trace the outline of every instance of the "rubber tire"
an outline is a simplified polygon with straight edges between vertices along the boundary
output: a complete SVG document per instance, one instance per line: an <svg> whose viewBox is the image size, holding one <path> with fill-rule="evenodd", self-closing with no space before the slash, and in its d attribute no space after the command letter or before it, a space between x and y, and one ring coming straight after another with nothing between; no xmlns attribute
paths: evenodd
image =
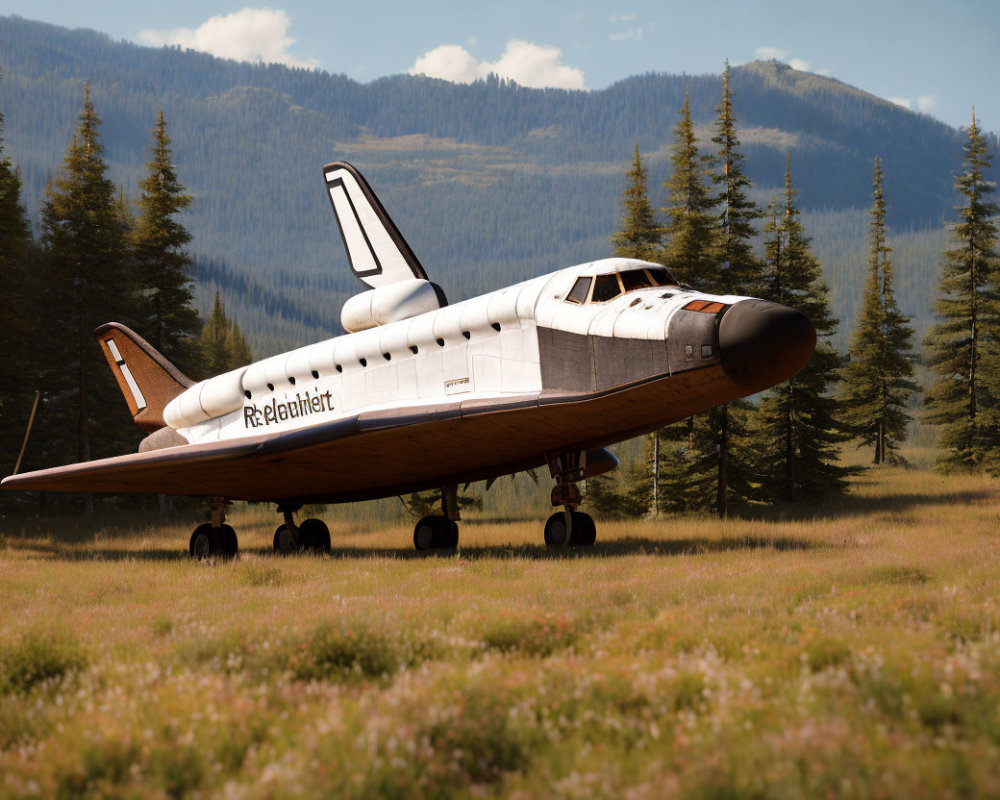
<svg viewBox="0 0 1000 800"><path fill-rule="evenodd" d="M439 523L435 547L439 549L453 549L457 548L459 536L458 527L457 523L444 517L438 517Z"/></svg>
<svg viewBox="0 0 1000 800"><path fill-rule="evenodd" d="M594 520L586 513L573 511L572 535L570 544L577 545L589 546L594 544L596 540L596 526Z"/></svg>
<svg viewBox="0 0 1000 800"><path fill-rule="evenodd" d="M238 554L238 539L234 529L227 524L223 524L221 528L222 547L221 554L228 558L235 558Z"/></svg>
<svg viewBox="0 0 1000 800"><path fill-rule="evenodd" d="M294 552L299 546L294 533L289 533L286 529L286 525L282 524L275 531L273 542L273 548L276 553L280 555L288 555ZM285 537L290 535L290 541Z"/></svg>
<svg viewBox="0 0 1000 800"><path fill-rule="evenodd" d="M215 544L212 525L209 523L203 523L197 527L191 536L189 544L189 552L192 557L202 560L210 557L215 554Z"/></svg>
<svg viewBox="0 0 1000 800"><path fill-rule="evenodd" d="M443 518L433 516L425 516L418 521L414 528L413 540L415 549L421 552L435 548L440 536L438 532L439 526L437 521Z"/></svg>
<svg viewBox="0 0 1000 800"><path fill-rule="evenodd" d="M550 516L545 525L544 532L544 539L546 546L556 548L563 547L571 543L571 532L565 530L565 512L559 511Z"/></svg>
<svg viewBox="0 0 1000 800"><path fill-rule="evenodd" d="M328 553L331 549L331 539L328 527L321 519L311 518L303 521L299 526L299 537L303 548Z"/></svg>

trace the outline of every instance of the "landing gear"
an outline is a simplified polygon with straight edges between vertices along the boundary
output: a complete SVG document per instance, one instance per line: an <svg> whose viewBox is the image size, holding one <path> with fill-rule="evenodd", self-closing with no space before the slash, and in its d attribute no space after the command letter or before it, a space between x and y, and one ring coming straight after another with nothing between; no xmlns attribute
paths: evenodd
<svg viewBox="0 0 1000 800"><path fill-rule="evenodd" d="M551 494L551 502L553 506L563 505L564 510L553 514L546 523L544 530L544 541L548 547L560 547L568 545L592 545L596 540L596 526L592 518L587 514L576 510L582 499L577 483L584 478L584 463L585 455L578 451L567 451L546 456L551 474L556 482Z"/></svg>
<svg viewBox="0 0 1000 800"><path fill-rule="evenodd" d="M586 513L573 511L569 512L563 511L554 513L546 523L544 531L544 539L547 546L552 547L558 547L568 545L593 545L596 540L596 526L592 518ZM570 516L569 525L567 525L567 512Z"/></svg>
<svg viewBox="0 0 1000 800"><path fill-rule="evenodd" d="M315 518L306 519L299 526L294 523L294 514L301 506L287 506L279 505L278 511L284 515L284 522L276 529L273 540L273 550L280 555L287 555L299 549L329 552L331 548L331 539L329 529L323 521Z"/></svg>
<svg viewBox="0 0 1000 800"><path fill-rule="evenodd" d="M238 553L238 540L234 529L225 523L225 510L229 503L225 498L215 498L212 516L212 522L203 524L197 527L191 537L189 544L189 551L192 556L200 560L215 556L234 558Z"/></svg>
<svg viewBox="0 0 1000 800"><path fill-rule="evenodd" d="M432 549L453 549L457 547L459 535L457 522L460 518L457 501L457 485L451 485L442 488L442 504L443 516L425 516L415 525L413 538L415 548L419 551L424 551Z"/></svg>

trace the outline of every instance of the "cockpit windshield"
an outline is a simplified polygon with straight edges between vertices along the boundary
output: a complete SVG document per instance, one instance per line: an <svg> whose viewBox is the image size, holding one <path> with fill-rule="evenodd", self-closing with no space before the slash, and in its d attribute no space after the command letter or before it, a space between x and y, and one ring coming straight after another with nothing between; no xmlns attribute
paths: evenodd
<svg viewBox="0 0 1000 800"><path fill-rule="evenodd" d="M607 302L622 294L645 288L672 286L679 286L678 282L667 269L660 267L647 267L599 275L594 278L582 277L577 279L566 298L567 302L578 304ZM590 291L593 283L593 292Z"/></svg>

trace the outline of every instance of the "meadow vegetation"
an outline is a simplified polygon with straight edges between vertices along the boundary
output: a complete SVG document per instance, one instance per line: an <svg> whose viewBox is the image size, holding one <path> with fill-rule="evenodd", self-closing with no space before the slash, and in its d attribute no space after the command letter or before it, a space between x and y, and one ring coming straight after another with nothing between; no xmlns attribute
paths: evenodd
<svg viewBox="0 0 1000 800"><path fill-rule="evenodd" d="M943 797L1000 795L1000 541L995 480L941 475L920 469L880 468L853 479L848 497L817 510L797 506L723 522L704 515L601 525L594 548L558 551L543 548L540 521L497 522L489 515L464 521L458 552L427 557L411 551L409 523L332 520L334 549L330 557L271 555L274 516L259 508L241 508L231 519L242 537L240 558L196 563L185 552L191 524L132 520L3 521L0 571L0 797L260 797L315 796Z"/></svg>

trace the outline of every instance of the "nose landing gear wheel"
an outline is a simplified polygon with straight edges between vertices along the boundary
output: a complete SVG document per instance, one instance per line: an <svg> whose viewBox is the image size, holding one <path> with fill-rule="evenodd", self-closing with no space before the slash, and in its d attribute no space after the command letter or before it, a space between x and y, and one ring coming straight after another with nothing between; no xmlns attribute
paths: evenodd
<svg viewBox="0 0 1000 800"><path fill-rule="evenodd" d="M428 516L421 519L415 526L413 539L415 548L419 551L424 551L432 549L452 549L458 546L458 528L457 523L442 516Z"/></svg>
<svg viewBox="0 0 1000 800"><path fill-rule="evenodd" d="M556 512L547 520L544 531L544 539L547 546L552 547L562 547L568 545L593 545L596 540L596 526L592 518L586 513L573 511L571 515L571 528L567 530L566 519L566 512Z"/></svg>
<svg viewBox="0 0 1000 800"><path fill-rule="evenodd" d="M596 540L596 526L594 521L587 513L574 511L572 515L573 519L571 544L578 545L593 545Z"/></svg>

